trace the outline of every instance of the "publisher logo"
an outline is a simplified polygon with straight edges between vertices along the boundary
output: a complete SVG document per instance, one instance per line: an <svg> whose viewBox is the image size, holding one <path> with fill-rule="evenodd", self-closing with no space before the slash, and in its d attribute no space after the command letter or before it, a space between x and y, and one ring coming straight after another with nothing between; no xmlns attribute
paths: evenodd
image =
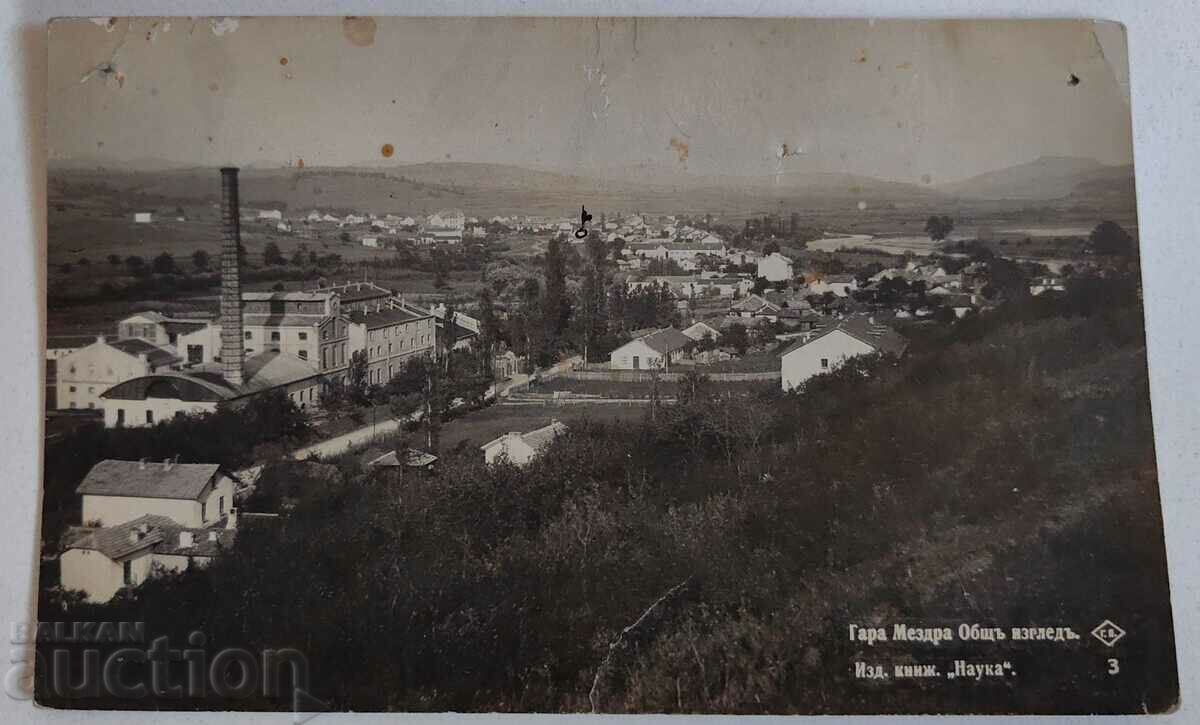
<svg viewBox="0 0 1200 725"><path fill-rule="evenodd" d="M1091 634L1106 646L1111 647L1118 641L1124 637L1126 633L1121 627L1111 621L1106 619L1092 630Z"/></svg>

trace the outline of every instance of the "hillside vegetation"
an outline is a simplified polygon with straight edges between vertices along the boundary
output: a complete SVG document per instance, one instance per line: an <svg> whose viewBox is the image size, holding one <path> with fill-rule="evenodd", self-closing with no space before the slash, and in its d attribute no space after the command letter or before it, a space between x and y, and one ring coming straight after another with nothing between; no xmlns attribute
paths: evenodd
<svg viewBox="0 0 1200 725"><path fill-rule="evenodd" d="M1141 314L1131 279L1108 279L1069 292L1064 299L1038 298L916 338L904 361L861 358L787 396L769 387L746 396L693 376L674 390L678 404L651 408L640 423L579 425L529 468L486 467L474 456L446 457L439 473L396 481L363 470L357 460L279 464L265 472L256 505L295 504L281 521L243 529L235 550L206 571L156 580L105 607L83 606L53 591L43 598L40 620L145 619L148 631L181 643L191 630L203 630L215 647L296 647L310 659L312 694L336 709L785 713L857 712L1158 711L1170 706L1176 691ZM847 624L979 622L1007 626L1067 625L1083 635L1104 617L1117 617L1132 634L1119 650L1125 677L1114 685L1094 640L1063 650L1042 643L1001 649L1021 677L950 686L945 681L873 684L851 678L852 661L881 654L846 638ZM254 699L227 703L232 708L287 708L291 702ZM955 645L934 652L939 663L957 655ZM56 701L43 687L40 702Z"/></svg>

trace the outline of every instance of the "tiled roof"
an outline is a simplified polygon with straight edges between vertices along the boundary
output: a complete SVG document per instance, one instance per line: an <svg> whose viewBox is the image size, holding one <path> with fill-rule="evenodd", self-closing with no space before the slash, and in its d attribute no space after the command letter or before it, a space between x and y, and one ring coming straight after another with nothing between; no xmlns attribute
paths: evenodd
<svg viewBox="0 0 1200 725"><path fill-rule="evenodd" d="M171 320L167 320L162 323L163 327L168 334L187 334L196 331L205 327L207 323L202 321Z"/></svg>
<svg viewBox="0 0 1200 725"><path fill-rule="evenodd" d="M264 292L243 292L241 296L243 301L299 301L322 302L330 298L334 293L330 291L316 291L310 292L294 291L290 292L284 291L268 291Z"/></svg>
<svg viewBox="0 0 1200 725"><path fill-rule="evenodd" d="M247 358L244 363L244 384L238 391L236 397L296 382L319 375L312 367L311 364L291 355L275 352L265 352Z"/></svg>
<svg viewBox="0 0 1200 725"><path fill-rule="evenodd" d="M110 343L111 346L123 352L136 357L142 354L146 355L147 362L156 368L180 362L180 358L169 351L137 338L128 338Z"/></svg>
<svg viewBox="0 0 1200 725"><path fill-rule="evenodd" d="M423 468L437 461L438 457L429 453L415 449L408 448L405 465L409 467ZM397 451L389 451L389 452L369 462L368 466L393 467L400 467Z"/></svg>
<svg viewBox="0 0 1200 725"><path fill-rule="evenodd" d="M666 354L694 343L692 339L673 327L669 327L638 338L642 342L658 353Z"/></svg>
<svg viewBox="0 0 1200 725"><path fill-rule="evenodd" d="M525 443L536 450L550 443L557 436L565 433L568 429L564 423L557 421L553 421L548 425L521 435Z"/></svg>
<svg viewBox="0 0 1200 725"><path fill-rule="evenodd" d="M394 309L390 308L371 312L356 310L345 315L354 324L365 324L369 330L422 319L423 316L418 314L412 309Z"/></svg>
<svg viewBox="0 0 1200 725"><path fill-rule="evenodd" d="M317 325L326 318L323 313L307 315L303 314L266 314L248 313L243 315L243 326L283 327L311 327Z"/></svg>
<svg viewBox="0 0 1200 725"><path fill-rule="evenodd" d="M902 355L908 345L908 340L891 328L873 323L866 317L856 317L838 321L828 325L815 335L790 347L781 354L785 356L802 347L839 330L870 346L876 351L894 355Z"/></svg>
<svg viewBox="0 0 1200 725"><path fill-rule="evenodd" d="M108 459L95 464L77 488L75 493L111 496L125 496L189 500L196 500L219 471L219 464L201 463L171 463L112 460Z"/></svg>
<svg viewBox="0 0 1200 725"><path fill-rule="evenodd" d="M219 527L200 529L181 526L168 517L148 514L131 521L110 527L70 527L64 535L63 549L86 549L100 552L110 559L116 561L148 549L155 554L166 555L215 556L224 548L231 546L236 536L236 530ZM180 536L181 532L191 532L193 545L186 547L180 546Z"/></svg>

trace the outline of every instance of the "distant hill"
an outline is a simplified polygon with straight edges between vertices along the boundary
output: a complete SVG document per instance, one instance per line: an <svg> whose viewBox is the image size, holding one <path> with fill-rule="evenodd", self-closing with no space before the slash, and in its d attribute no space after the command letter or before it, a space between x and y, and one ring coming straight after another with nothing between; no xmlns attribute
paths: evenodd
<svg viewBox="0 0 1200 725"><path fill-rule="evenodd" d="M387 168L333 167L244 168L242 172L241 197L244 205L284 207L291 216L313 209L422 214L453 206L473 215L524 213L560 215L576 213L581 204L597 210L623 210L653 213L734 213L812 207L853 209L861 201L875 208L889 204L941 203L945 198L940 192L912 184L837 173L797 173L752 177L657 174L632 178L597 178L497 164L455 162L414 164ZM219 176L213 168L119 170L81 164L50 167L51 195L119 196L125 204L152 206L213 202L219 198Z"/></svg>
<svg viewBox="0 0 1200 725"><path fill-rule="evenodd" d="M1088 158L1043 156L1031 162L978 175L961 181L938 185L937 190L957 197L975 199L1047 200L1060 199L1072 196L1086 196L1092 193L1107 195L1114 193L1132 193L1133 166L1109 166Z"/></svg>

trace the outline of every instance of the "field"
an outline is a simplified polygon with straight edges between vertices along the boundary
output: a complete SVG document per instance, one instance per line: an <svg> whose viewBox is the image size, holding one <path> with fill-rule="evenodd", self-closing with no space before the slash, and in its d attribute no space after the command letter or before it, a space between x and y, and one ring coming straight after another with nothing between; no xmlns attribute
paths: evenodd
<svg viewBox="0 0 1200 725"><path fill-rule="evenodd" d="M645 414L644 406L603 404L599 405L576 404L560 406L522 405L508 405L498 404L465 415L445 423L440 432L439 455L483 459L478 447L510 431L527 432L547 425L554 420L562 421L569 426L578 421L640 421ZM363 450L357 457L366 462L389 450L389 446L377 445ZM410 447L427 449L423 429L412 433Z"/></svg>

